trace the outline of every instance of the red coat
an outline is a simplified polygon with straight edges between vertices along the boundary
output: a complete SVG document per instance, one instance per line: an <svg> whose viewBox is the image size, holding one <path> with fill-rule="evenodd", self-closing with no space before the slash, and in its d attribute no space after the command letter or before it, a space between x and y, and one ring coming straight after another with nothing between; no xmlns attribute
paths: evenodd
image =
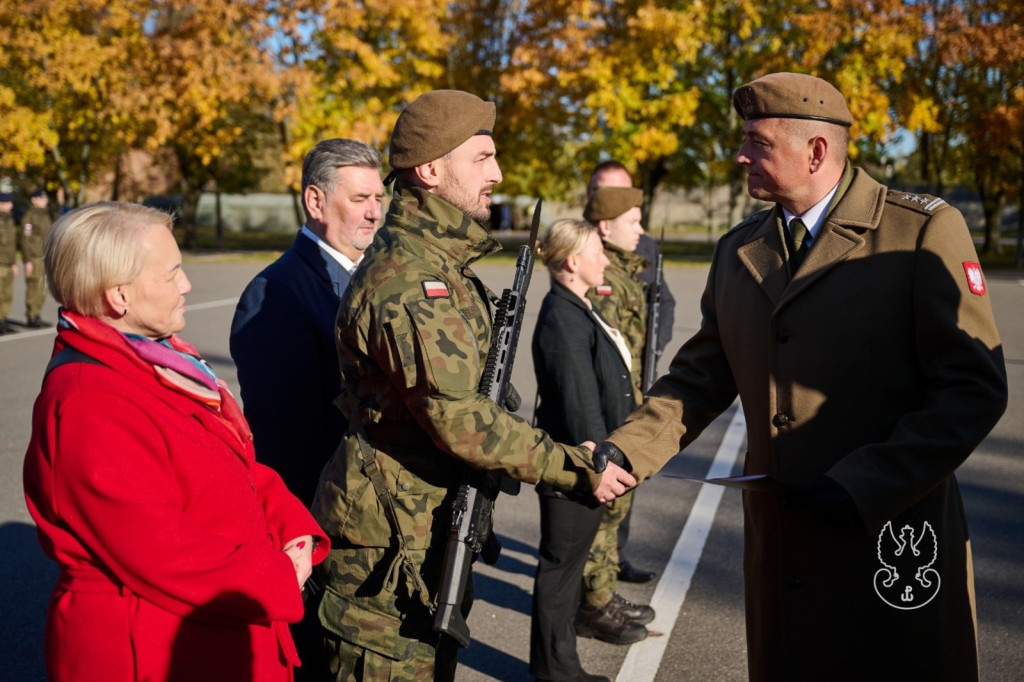
<svg viewBox="0 0 1024 682"><path fill-rule="evenodd" d="M323 560L329 543L306 508L287 490L276 472L255 462L251 435L235 403L225 391L220 412L160 381L151 365L139 359L116 331L93 320L100 334L62 329L56 346L71 345L104 364L73 362L50 371L34 406L32 435L23 469L26 497L44 551L60 565L61 573L47 612L45 651L50 682L101 680L289 680L298 658L286 623L300 620L304 607L292 563L280 548L292 538L308 535L321 538L313 561Z"/></svg>

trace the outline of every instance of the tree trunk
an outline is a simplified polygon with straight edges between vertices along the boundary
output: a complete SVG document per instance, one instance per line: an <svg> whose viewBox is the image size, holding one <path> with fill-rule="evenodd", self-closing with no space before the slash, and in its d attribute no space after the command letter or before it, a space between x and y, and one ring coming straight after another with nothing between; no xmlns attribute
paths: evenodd
<svg viewBox="0 0 1024 682"><path fill-rule="evenodd" d="M218 185L215 194L215 217L216 241L218 249L223 249L225 244L224 237L224 227L222 213L222 193Z"/></svg>
<svg viewBox="0 0 1024 682"><path fill-rule="evenodd" d="M187 250L196 248L196 226L195 221L197 205L201 194L201 190L189 187L183 187L179 212L180 226L184 233L183 248Z"/></svg>
<svg viewBox="0 0 1024 682"><path fill-rule="evenodd" d="M982 205L984 220L984 237L982 252L986 255L1001 255L1001 222L1004 197L1002 191L992 191L983 186L979 186L979 193Z"/></svg>

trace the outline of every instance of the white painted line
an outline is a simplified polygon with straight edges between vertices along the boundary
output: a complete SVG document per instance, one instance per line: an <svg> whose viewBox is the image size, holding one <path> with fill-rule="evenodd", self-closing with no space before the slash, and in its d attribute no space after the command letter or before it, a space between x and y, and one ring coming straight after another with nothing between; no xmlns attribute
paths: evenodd
<svg viewBox="0 0 1024 682"><path fill-rule="evenodd" d="M651 630L662 632L663 636L651 637L631 646L617 677L617 682L645 682L654 680L701 556L724 490L724 486L703 484L672 554L655 590L651 603L657 614L655 620L646 626ZM744 413L740 404L736 410L705 478L725 477L730 475L737 457L744 445L745 437Z"/></svg>
<svg viewBox="0 0 1024 682"><path fill-rule="evenodd" d="M23 329L15 333L6 334L0 337L0 343L10 342L20 339L25 339L48 335L51 336L55 334L55 330L52 328L47 328L43 329L35 329L31 330Z"/></svg>
<svg viewBox="0 0 1024 682"><path fill-rule="evenodd" d="M186 315L189 311L198 310L202 310L211 308L222 307L228 305L235 305L238 301L238 297L228 299L222 299L203 303L191 304L186 302Z"/></svg>
<svg viewBox="0 0 1024 682"><path fill-rule="evenodd" d="M45 328L47 329L31 330L24 329L16 333L0 336L0 343L8 342L20 339L26 339L55 334L55 328ZM186 303L186 314L190 311L202 310L227 306L237 304L238 298L223 299L202 303L192 304Z"/></svg>

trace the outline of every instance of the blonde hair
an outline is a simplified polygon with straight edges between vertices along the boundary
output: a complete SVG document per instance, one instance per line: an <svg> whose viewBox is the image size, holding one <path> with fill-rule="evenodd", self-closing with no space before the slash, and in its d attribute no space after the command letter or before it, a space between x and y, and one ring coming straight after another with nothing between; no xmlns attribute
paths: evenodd
<svg viewBox="0 0 1024 682"><path fill-rule="evenodd" d="M47 233L44 244L44 261L47 283L55 300L71 311L88 316L100 316L104 311L103 294L108 288L133 281L141 272L143 265L143 255L139 247L140 230L145 227L162 226L171 230L173 222L172 216L156 209L137 204L116 202L98 202L75 209L60 217Z"/></svg>
<svg viewBox="0 0 1024 682"><path fill-rule="evenodd" d="M593 224L584 220L566 219L560 219L551 224L538 241L535 248L543 263L552 274L557 273L568 258L582 252L586 245L591 233L596 232L598 228Z"/></svg>

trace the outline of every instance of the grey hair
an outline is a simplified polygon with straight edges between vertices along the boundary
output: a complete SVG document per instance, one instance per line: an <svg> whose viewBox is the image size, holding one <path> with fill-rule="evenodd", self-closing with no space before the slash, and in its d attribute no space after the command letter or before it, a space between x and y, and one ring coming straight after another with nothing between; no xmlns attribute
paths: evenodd
<svg viewBox="0 0 1024 682"><path fill-rule="evenodd" d="M302 172L302 194L310 186L319 187L326 195L331 195L337 183L337 169L352 166L381 170L382 158L380 152L364 143L349 139L335 138L319 142L304 158Z"/></svg>

